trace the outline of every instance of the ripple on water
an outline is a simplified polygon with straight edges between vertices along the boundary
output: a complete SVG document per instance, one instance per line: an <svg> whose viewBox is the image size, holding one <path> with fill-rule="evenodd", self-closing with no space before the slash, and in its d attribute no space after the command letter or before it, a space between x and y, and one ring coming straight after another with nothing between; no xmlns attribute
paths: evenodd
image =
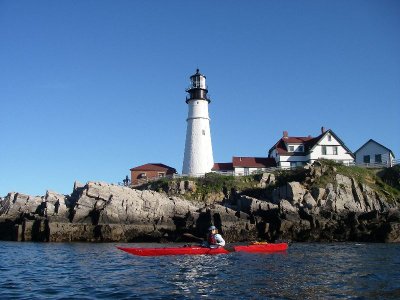
<svg viewBox="0 0 400 300"><path fill-rule="evenodd" d="M0 299L72 299L138 299L165 298L186 299L206 297L220 299L263 298L276 299L355 298L400 298L400 245L372 244L292 244L287 252L276 254L257 254L233 253L226 255L206 256L136 257L117 250L114 244L45 244L0 242Z"/></svg>

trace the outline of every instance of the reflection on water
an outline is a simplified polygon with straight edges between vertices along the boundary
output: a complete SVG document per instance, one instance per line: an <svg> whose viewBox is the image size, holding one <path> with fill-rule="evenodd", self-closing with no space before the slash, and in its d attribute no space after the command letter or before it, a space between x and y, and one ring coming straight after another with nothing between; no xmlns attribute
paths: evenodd
<svg viewBox="0 0 400 300"><path fill-rule="evenodd" d="M102 299L163 298L194 299L205 297L216 299L266 298L271 299L295 299L373 298L400 299L400 245L374 244L292 244L287 252L272 254L257 254L235 253L211 256L204 255L196 256L136 257L115 249L115 244L45 244L0 242L0 299L40 299L47 298Z"/></svg>

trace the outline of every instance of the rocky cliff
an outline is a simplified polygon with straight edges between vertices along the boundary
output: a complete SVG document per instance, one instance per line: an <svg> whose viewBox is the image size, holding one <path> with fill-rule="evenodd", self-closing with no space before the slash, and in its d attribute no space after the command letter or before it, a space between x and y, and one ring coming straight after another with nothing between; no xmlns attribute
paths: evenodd
<svg viewBox="0 0 400 300"><path fill-rule="evenodd" d="M9 193L0 203L0 240L37 241L54 241L58 242L75 241L113 241L117 242L144 241L176 241L182 238L182 233L191 233L201 237L206 231L209 224L213 223L220 227L228 239L234 241L255 238L257 234L255 227L246 215L238 216L234 210L220 205L209 207L174 196L170 197L165 194L147 190L142 191L124 187L98 182L90 182L83 186L76 183L72 194L67 196L51 192L42 197L25 195L18 193Z"/></svg>
<svg viewBox="0 0 400 300"><path fill-rule="evenodd" d="M351 241L400 242L400 228L399 191L391 190L376 178L367 174L339 172L338 167L330 164L317 163L299 171L286 173L266 173L259 177L255 187L240 190L224 185L206 199L196 193L205 186L194 180L170 181L163 185L163 191L157 186L158 192L148 189L140 190L97 182L90 182L85 185L75 184L72 195L62 195L49 191L43 197L25 195L18 193L10 193L0 201L0 239L5 240L30 241L108 241L119 242L142 241L183 241L184 232L202 237L211 223L218 227L228 242L259 239L271 241L280 240L305 241ZM192 200L190 195L196 195Z"/></svg>

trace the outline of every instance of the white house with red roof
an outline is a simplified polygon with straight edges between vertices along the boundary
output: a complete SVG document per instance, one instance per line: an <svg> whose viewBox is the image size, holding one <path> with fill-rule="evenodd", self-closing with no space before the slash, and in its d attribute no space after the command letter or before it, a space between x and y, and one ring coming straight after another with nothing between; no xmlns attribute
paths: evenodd
<svg viewBox="0 0 400 300"><path fill-rule="evenodd" d="M363 145L354 153L356 158L356 164L368 165L372 165L392 167L394 165L395 159L394 153L388 148L377 142L372 139L370 139Z"/></svg>
<svg viewBox="0 0 400 300"><path fill-rule="evenodd" d="M287 131L284 131L283 136L268 152L268 158L274 158L278 167L288 168L293 167L302 166L308 163L312 163L319 159L328 159L348 165L354 162L354 155L339 137L331 130L326 130L322 126L320 135L316 137L306 136L308 137L289 136Z"/></svg>
<svg viewBox="0 0 400 300"><path fill-rule="evenodd" d="M212 171L218 173L227 174L231 174L237 176L244 176L260 172L263 172L272 167L276 167L276 163L273 158L261 157L232 157L232 163L215 163Z"/></svg>

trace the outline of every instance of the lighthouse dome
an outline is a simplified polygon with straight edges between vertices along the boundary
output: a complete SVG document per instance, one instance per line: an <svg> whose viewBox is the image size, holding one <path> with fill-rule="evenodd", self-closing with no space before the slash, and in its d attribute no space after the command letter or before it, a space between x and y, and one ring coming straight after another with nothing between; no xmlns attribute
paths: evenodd
<svg viewBox="0 0 400 300"><path fill-rule="evenodd" d="M186 99L186 103L191 100L195 99L199 99L210 101L209 97L207 96L208 88L207 90L206 80L206 76L202 75L199 70L200 69L197 69L195 74L191 76L190 77L191 84L190 85L186 90L189 94L187 98Z"/></svg>

